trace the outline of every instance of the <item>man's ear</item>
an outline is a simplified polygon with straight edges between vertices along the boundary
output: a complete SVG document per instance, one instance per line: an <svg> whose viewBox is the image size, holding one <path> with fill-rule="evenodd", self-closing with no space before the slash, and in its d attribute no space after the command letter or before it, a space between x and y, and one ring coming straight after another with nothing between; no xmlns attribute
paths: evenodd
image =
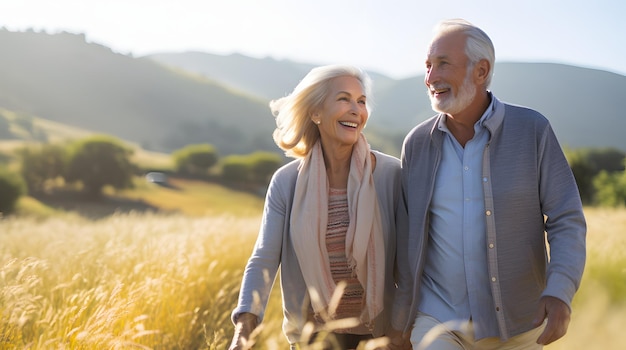
<svg viewBox="0 0 626 350"><path fill-rule="evenodd" d="M492 68L488 60L486 59L482 59L475 65L474 70L474 77L476 81L477 84L482 85L486 82L490 74Z"/></svg>

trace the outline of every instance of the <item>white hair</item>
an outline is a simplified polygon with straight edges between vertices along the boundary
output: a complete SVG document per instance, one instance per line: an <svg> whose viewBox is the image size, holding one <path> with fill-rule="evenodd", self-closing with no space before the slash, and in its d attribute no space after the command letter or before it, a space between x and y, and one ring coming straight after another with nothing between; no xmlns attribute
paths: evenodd
<svg viewBox="0 0 626 350"><path fill-rule="evenodd" d="M485 58L489 63L490 67L490 71L486 81L486 86L489 87L491 83L494 72L495 64L495 48L490 38L482 29L463 19L448 19L440 22L435 28L435 36L451 32L459 31L467 35L465 52L470 62L467 70L471 70L476 63Z"/></svg>

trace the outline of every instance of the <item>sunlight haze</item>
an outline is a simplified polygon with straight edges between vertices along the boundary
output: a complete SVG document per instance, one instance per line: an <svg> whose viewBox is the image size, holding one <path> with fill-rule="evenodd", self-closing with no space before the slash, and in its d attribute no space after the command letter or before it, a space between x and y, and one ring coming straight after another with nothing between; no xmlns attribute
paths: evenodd
<svg viewBox="0 0 626 350"><path fill-rule="evenodd" d="M618 0L583 1L579 0L479 1L452 0L441 2L411 1L335 0L300 1L278 0L182 0L176 1L154 0L28 0L14 1L0 0L0 26L13 31L33 30L54 33L62 31L85 34L88 41L108 46L116 52L137 56L165 52L200 51L217 54L239 53L258 58L269 57L313 64L349 63L396 78L404 78L423 73L423 55L434 25L441 19L463 17L484 29L494 41L497 61L545 62L562 63L626 74L626 46L622 43L626 25L622 18L626 11L626 3Z"/></svg>

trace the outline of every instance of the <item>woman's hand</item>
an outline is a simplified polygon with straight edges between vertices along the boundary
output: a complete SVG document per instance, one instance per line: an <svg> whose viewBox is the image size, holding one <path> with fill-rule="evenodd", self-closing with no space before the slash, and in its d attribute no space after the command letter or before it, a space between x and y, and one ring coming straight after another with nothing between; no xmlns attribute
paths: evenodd
<svg viewBox="0 0 626 350"><path fill-rule="evenodd" d="M235 326L235 329L232 341L229 350L240 350L251 349L254 344L254 339L251 338L252 333L258 324L258 317L251 313L241 313L237 318L237 322Z"/></svg>

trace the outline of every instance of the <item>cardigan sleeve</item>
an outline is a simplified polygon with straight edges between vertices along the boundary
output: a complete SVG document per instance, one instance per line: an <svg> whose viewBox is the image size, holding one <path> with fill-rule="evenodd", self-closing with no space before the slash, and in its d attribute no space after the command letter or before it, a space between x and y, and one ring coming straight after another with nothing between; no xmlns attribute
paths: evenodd
<svg viewBox="0 0 626 350"><path fill-rule="evenodd" d="M255 245L244 271L238 302L231 315L232 322L236 323L239 314L247 312L257 315L260 323L263 319L265 310L280 263L284 225L286 218L286 192L279 175L283 172L277 171L270 181L265 201L261 225Z"/></svg>
<svg viewBox="0 0 626 350"><path fill-rule="evenodd" d="M550 259L547 271L547 284L542 296L554 296L564 301L571 307L572 299L580 284L586 259L586 224L581 201L575 179L551 127L548 126L545 130L542 141L540 164L540 192L542 208L546 218L546 227L547 237L550 247Z"/></svg>

